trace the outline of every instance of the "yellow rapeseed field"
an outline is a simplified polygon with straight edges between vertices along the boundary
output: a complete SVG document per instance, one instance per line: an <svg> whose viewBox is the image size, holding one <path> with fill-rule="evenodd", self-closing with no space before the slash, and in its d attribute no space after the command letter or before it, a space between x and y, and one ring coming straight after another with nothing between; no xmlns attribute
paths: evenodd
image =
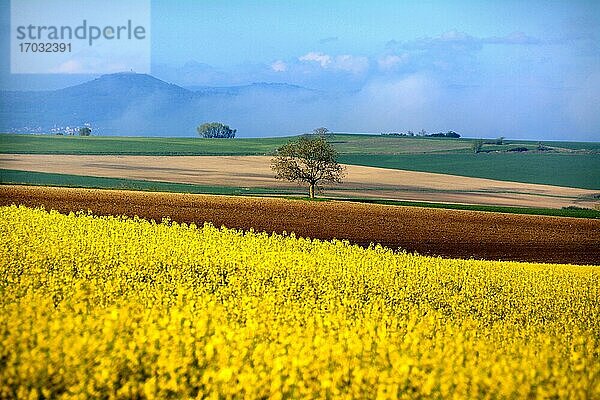
<svg viewBox="0 0 600 400"><path fill-rule="evenodd" d="M0 398L460 398L600 398L600 267L440 259L396 252L377 246L365 250L341 241L325 242L300 238L171 223L152 223L143 220L57 213L12 206L0 208Z"/></svg>

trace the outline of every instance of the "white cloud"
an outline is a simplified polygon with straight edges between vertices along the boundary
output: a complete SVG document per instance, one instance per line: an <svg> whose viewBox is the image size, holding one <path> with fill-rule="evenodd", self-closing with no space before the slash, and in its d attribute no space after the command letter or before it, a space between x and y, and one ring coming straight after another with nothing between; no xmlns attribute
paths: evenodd
<svg viewBox="0 0 600 400"><path fill-rule="evenodd" d="M333 68L340 70L346 71L355 74L359 74L367 70L369 66L369 61L367 57L346 55L341 55L336 57L333 64Z"/></svg>
<svg viewBox="0 0 600 400"><path fill-rule="evenodd" d="M391 79L377 78L368 81L361 90L346 97L341 98L335 103L338 108L335 113L341 118L335 125L344 130L358 132L375 132L411 129L417 131L422 128L429 129L439 124L439 112L436 112L436 105L440 95L440 87L434 79L424 74L413 74L404 77Z"/></svg>
<svg viewBox="0 0 600 400"><path fill-rule="evenodd" d="M369 61L368 57L347 55L339 55L334 57L320 52L310 52L305 55L298 58L300 61L307 62L314 62L319 64L324 69L328 69L349 72L353 74L359 74L365 72L369 67Z"/></svg>
<svg viewBox="0 0 600 400"><path fill-rule="evenodd" d="M405 53L401 55L387 55L380 57L378 61L378 65L381 70L388 71L392 70L403 64L408 63L409 55Z"/></svg>
<svg viewBox="0 0 600 400"><path fill-rule="evenodd" d="M301 61L315 62L320 63L321 67L326 68L332 61L331 56L318 52L310 52L305 55L298 58Z"/></svg>
<svg viewBox="0 0 600 400"><path fill-rule="evenodd" d="M271 69L276 72L283 72L287 71L288 68L286 63L281 60L278 60L271 64Z"/></svg>
<svg viewBox="0 0 600 400"><path fill-rule="evenodd" d="M424 106L437 96L438 91L437 86L431 79L423 75L415 74L406 77L390 81L373 81L367 84L361 92L361 96L367 103L372 104L377 103L382 109L392 109L394 112L402 110L415 110Z"/></svg>

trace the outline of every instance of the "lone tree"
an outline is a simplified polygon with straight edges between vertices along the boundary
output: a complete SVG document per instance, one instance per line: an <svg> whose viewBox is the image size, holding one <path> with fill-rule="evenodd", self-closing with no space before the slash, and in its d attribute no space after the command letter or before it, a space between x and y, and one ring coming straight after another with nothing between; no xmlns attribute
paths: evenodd
<svg viewBox="0 0 600 400"><path fill-rule="evenodd" d="M236 129L232 129L227 125L217 122L213 122L211 123L205 123L197 127L198 134L204 138L234 138L237 131Z"/></svg>
<svg viewBox="0 0 600 400"><path fill-rule="evenodd" d="M472 146L471 146L474 153L477 154L481 152L483 148L484 141L481 139L476 139L476 140L472 142Z"/></svg>
<svg viewBox="0 0 600 400"><path fill-rule="evenodd" d="M297 139L289 142L278 149L271 163L271 168L275 173L277 179L282 179L309 184L309 194L310 198L315 198L315 189L320 187L320 183L325 182L341 182L344 174L344 167L337 162L337 153L333 146L324 138L320 136L302 136Z"/></svg>
<svg viewBox="0 0 600 400"><path fill-rule="evenodd" d="M315 135L322 136L326 135L330 133L331 133L328 128L324 127L321 127L314 129L312 133Z"/></svg>
<svg viewBox="0 0 600 400"><path fill-rule="evenodd" d="M91 132L91 128L87 126L85 126L80 128L79 129L79 135L82 136L90 136L92 131Z"/></svg>

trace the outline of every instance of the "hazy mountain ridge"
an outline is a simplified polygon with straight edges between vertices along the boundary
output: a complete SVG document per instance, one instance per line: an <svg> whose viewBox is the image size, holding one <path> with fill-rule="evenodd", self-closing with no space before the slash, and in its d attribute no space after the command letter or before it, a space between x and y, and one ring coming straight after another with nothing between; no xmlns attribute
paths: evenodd
<svg viewBox="0 0 600 400"><path fill-rule="evenodd" d="M205 121L222 121L238 129L241 135L257 136L294 133L289 131L279 131L287 126L283 123L298 105L316 102L323 96L322 92L294 85L262 82L230 87L211 87L203 86L186 88L165 82L150 75L130 73L120 73L103 76L82 84L51 91L0 91L0 132L46 133L55 127L79 126L90 123L95 135L191 136L195 134L195 127ZM267 126L279 127L277 132L264 132Z"/></svg>

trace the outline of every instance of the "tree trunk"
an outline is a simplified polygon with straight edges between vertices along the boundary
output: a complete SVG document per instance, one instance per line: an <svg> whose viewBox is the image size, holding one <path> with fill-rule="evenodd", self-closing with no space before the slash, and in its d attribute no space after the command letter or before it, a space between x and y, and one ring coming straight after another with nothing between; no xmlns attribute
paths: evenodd
<svg viewBox="0 0 600 400"><path fill-rule="evenodd" d="M309 195L311 199L315 197L315 185L314 183L310 183L309 194Z"/></svg>

